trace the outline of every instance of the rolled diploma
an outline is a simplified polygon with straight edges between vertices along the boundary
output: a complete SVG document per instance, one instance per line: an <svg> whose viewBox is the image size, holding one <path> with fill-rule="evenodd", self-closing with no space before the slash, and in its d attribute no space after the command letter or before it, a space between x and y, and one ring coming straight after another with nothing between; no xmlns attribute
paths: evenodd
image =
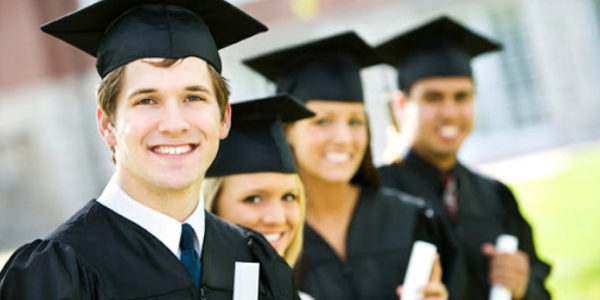
<svg viewBox="0 0 600 300"><path fill-rule="evenodd" d="M234 285L233 296L233 300L258 300L259 280L259 271L260 263L236 262L235 267Z"/></svg>
<svg viewBox="0 0 600 300"><path fill-rule="evenodd" d="M514 235L503 234L498 236L496 244L496 251L499 253L516 253L518 246L518 240ZM498 284L491 286L490 293L490 300L511 300L512 298L510 290L503 286Z"/></svg>
<svg viewBox="0 0 600 300"><path fill-rule="evenodd" d="M438 248L433 244L421 241L416 241L413 246L402 290L402 300L413 300L420 299L418 289L426 285L429 281L435 257Z"/></svg>

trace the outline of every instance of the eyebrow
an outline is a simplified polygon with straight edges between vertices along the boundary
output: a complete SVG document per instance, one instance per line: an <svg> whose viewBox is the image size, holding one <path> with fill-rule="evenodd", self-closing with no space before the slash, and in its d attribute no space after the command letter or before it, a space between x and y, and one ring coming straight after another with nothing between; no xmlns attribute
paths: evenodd
<svg viewBox="0 0 600 300"><path fill-rule="evenodd" d="M254 188L245 192L246 196L257 194L271 194L274 192L270 190L270 187L264 187L266 188L260 187L256 188ZM292 188L284 191L283 194L284 195L289 193L298 195L299 193L299 189L297 188Z"/></svg>
<svg viewBox="0 0 600 300"><path fill-rule="evenodd" d="M338 110L331 109L323 112L315 112L317 117L325 117L337 114ZM366 116L366 110L362 109L364 110L358 111L359 110L354 110L347 112L347 115L354 116Z"/></svg>
<svg viewBox="0 0 600 300"><path fill-rule="evenodd" d="M194 92L203 92L207 93L212 94L210 90L207 87L203 86L196 85L194 86L188 86L184 89L187 91Z"/></svg>
<svg viewBox="0 0 600 300"><path fill-rule="evenodd" d="M463 90L465 91L459 91L454 94L456 95L472 95L473 93L473 91Z"/></svg>
<svg viewBox="0 0 600 300"><path fill-rule="evenodd" d="M152 93L158 91L155 89L139 89L141 90L137 90L130 94L127 98L130 99L138 95L147 94Z"/></svg>
<svg viewBox="0 0 600 300"><path fill-rule="evenodd" d="M157 89L149 88L145 88L143 89L137 90L132 93L128 96L128 100L136 96L145 94L154 93L158 91ZM211 91L206 87L198 85L193 85L195 86L189 86L185 87L185 90L189 92L203 92L208 93L212 95Z"/></svg>
<svg viewBox="0 0 600 300"><path fill-rule="evenodd" d="M286 194L293 194L298 195L300 194L298 189L294 188L295 189L291 189L286 192Z"/></svg>
<svg viewBox="0 0 600 300"><path fill-rule="evenodd" d="M423 93L423 94L427 95L432 94L442 95L443 93L443 92L437 89L429 89L427 90Z"/></svg>

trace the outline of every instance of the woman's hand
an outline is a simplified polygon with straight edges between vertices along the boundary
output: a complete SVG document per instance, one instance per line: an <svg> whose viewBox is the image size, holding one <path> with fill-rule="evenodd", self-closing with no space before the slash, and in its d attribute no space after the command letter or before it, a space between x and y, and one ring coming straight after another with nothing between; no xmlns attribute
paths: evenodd
<svg viewBox="0 0 600 300"><path fill-rule="evenodd" d="M420 299L427 300L448 300L448 294L447 290L445 286L441 281L442 275L442 268L439 259L439 254L436 254L435 260L433 266L431 274L430 279L427 285L419 289L419 291L422 296ZM399 285L396 291L401 300L402 285Z"/></svg>

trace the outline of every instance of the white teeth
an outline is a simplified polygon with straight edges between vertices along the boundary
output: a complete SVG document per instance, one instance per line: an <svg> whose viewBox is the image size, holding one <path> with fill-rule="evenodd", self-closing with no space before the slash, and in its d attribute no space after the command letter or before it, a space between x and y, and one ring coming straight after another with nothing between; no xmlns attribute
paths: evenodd
<svg viewBox="0 0 600 300"><path fill-rule="evenodd" d="M272 234L264 234L264 236L267 240L267 241L271 242L279 240L279 239L282 235L282 233L276 233Z"/></svg>
<svg viewBox="0 0 600 300"><path fill-rule="evenodd" d="M456 126L444 126L440 128L440 135L443 137L449 138L454 137L459 134L459 128Z"/></svg>
<svg viewBox="0 0 600 300"><path fill-rule="evenodd" d="M330 153L326 153L325 156L326 160L328 160L334 162L346 162L350 160L350 154L346 153L338 153L328 152Z"/></svg>
<svg viewBox="0 0 600 300"><path fill-rule="evenodd" d="M190 145L186 145L184 146L179 146L175 147L167 146L162 146L154 147L152 151L156 153L163 154L175 155L179 154L186 153L192 150L192 146Z"/></svg>

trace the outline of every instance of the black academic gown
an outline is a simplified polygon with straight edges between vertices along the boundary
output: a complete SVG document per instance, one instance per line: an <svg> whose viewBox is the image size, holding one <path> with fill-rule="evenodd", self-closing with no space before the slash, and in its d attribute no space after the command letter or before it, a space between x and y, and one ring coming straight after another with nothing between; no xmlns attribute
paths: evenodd
<svg viewBox="0 0 600 300"><path fill-rule="evenodd" d="M342 261L334 251L316 231L306 223L304 233L304 245L303 254L294 271L300 286L299 290L303 291L320 300L335 300L339 299L350 300L397 300L396 287L403 283L413 243L417 240L423 240L436 244L441 251L449 255L441 260L452 262L453 248L445 243L433 212L422 199L390 189L374 190L362 188L347 232L346 259ZM451 269L450 264L446 267Z"/></svg>
<svg viewBox="0 0 600 300"><path fill-rule="evenodd" d="M205 236L202 254L202 288L198 290L182 264L170 250L150 233L95 201L91 201L68 221L43 240L37 240L18 249L12 256L0 273L0 300L55 299L151 299L155 300L188 299L232 300L235 261L260 262L260 276L259 299L299 299L293 288L291 271L285 261L280 258L264 238L255 232L231 225L206 212L205 225Z"/></svg>
<svg viewBox="0 0 600 300"><path fill-rule="evenodd" d="M384 186L399 188L412 194L420 196L428 200L440 218L445 227L449 228L454 239L459 246L462 258L466 262L469 273L454 279L457 283L468 284L462 288L467 290L468 295L462 298L475 300L488 299L490 286L488 278L489 260L481 253L481 244L486 243L495 244L497 237L501 234L513 234L519 239L519 249L528 254L530 261L530 278L524 300L550 299L550 295L544 286L544 282L550 271L550 266L540 260L536 253L533 240L531 227L521 214L514 196L507 186L497 181L473 172L460 163L455 166L453 170L457 180L459 198L458 203L458 219L454 222L450 221L443 204L442 195L442 173L437 169L413 152L409 152L401 162L379 168L380 177Z"/></svg>

